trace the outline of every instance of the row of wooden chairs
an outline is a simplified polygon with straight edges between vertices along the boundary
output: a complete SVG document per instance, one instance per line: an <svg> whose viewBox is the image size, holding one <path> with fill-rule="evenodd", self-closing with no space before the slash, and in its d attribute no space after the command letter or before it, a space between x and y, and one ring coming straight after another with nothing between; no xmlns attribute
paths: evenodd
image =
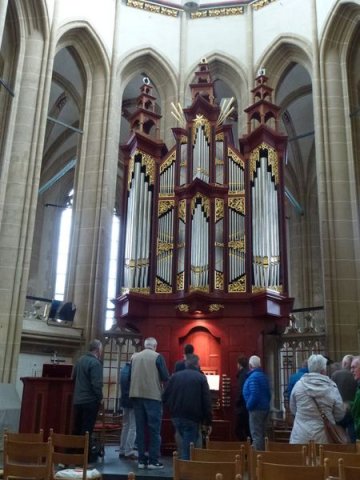
<svg viewBox="0 0 360 480"><path fill-rule="evenodd" d="M4 432L4 445L3 470L4 480L15 477L20 478L33 478L39 480L48 480L52 479L61 480L68 480L72 477L81 480L88 480L88 459L89 437L88 433L82 436L76 435L68 435L55 433L51 429L49 438L47 442L43 442L43 430L38 433L20 433ZM91 478L96 479L101 478L100 472L95 471L91 471ZM65 470L63 466L72 466Z"/></svg>
<svg viewBox="0 0 360 480"><path fill-rule="evenodd" d="M178 458L177 452L174 452L173 457L173 480L213 480L217 479L228 480L241 480L244 478L242 474L242 466L240 456L233 457L232 461L226 461L222 459L201 461L202 460L182 460Z"/></svg>
<svg viewBox="0 0 360 480"><path fill-rule="evenodd" d="M360 443L343 445L335 444L320 445L313 442L306 444L293 444L270 441L266 439L265 446L266 450L262 452L257 451L252 448L249 441L245 442L218 442L207 439L207 451L191 448L191 459L211 461L211 457L215 460L220 458L227 461L232 460L238 455L241 462L241 475L247 469L250 480L261 480L269 478L278 480L290 478L297 476L303 480L315 478L324 479L330 475L336 478L345 479L347 470L355 469L360 468ZM275 469L279 464L278 475L274 476L270 471Z"/></svg>

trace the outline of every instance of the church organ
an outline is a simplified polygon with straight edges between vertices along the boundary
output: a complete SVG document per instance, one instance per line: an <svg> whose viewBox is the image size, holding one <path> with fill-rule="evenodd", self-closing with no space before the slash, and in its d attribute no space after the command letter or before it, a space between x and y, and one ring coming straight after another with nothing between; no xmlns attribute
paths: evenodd
<svg viewBox="0 0 360 480"><path fill-rule="evenodd" d="M132 133L127 144L122 146L126 177L126 192L123 203L124 232L122 246L124 260L121 276L122 294L115 300L118 326L133 329L145 336L155 336L159 343L158 350L165 356L170 370L182 353L183 344L193 342L203 370L215 372L225 379L220 400L219 416L223 419L231 419L233 407L231 400L235 394L236 359L240 355L264 354L263 337L265 333L281 333L287 323L293 300L288 297L285 244L283 161L287 138L278 131L279 108L272 103L272 91L263 72L256 78L252 105L245 110L248 118L248 131L240 140L239 150L234 144L231 125L226 120L232 110L231 101L224 102L221 108L215 101L214 87L206 60L202 60L191 85L192 104L188 108L172 105L178 124L173 130L175 144L169 151L159 138L160 116L156 113L151 84L147 80L141 88L137 109L132 118Z"/></svg>

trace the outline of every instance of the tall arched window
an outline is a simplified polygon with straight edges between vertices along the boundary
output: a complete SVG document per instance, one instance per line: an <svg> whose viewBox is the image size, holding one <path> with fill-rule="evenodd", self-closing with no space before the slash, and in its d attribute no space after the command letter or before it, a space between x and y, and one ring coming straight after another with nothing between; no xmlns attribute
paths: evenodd
<svg viewBox="0 0 360 480"><path fill-rule="evenodd" d="M65 288L69 254L71 225L72 221L72 211L74 190L72 188L66 200L66 206L61 215L60 221L59 238L57 260L56 268L55 289L54 298L58 300L64 300Z"/></svg>
<svg viewBox="0 0 360 480"><path fill-rule="evenodd" d="M114 305L111 300L114 299L117 293L117 284L118 262L119 240L120 225L120 221L119 217L115 212L113 216L112 224L111 243L110 251L108 284L106 313L105 330L109 330L113 324L114 320Z"/></svg>

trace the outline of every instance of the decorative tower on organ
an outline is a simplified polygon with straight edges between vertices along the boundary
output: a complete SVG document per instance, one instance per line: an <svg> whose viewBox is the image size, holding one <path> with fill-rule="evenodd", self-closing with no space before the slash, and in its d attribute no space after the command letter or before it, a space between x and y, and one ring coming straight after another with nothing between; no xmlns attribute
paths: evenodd
<svg viewBox="0 0 360 480"><path fill-rule="evenodd" d="M142 87L138 101L138 108L131 119L132 133L128 143L122 147L126 173L126 194L123 200L123 237L120 257L124 259L121 274L122 295L116 299L116 315L119 326L139 332L144 336L155 336L171 370L176 360L181 357L184 343L192 343L200 357L203 372L221 377L219 404L223 420L231 417L236 361L239 355L264 355L264 335L280 333L287 324L293 301L288 297L285 240L283 161L287 138L278 131L279 108L272 103L272 91L263 72L257 77L253 95L253 104L245 110L248 118L248 131L240 140L240 150L234 144L231 125L225 123L232 110L231 101L224 102L221 107L216 102L214 87L206 60L201 60L191 86L192 105L183 109L179 104L172 106L178 125L173 131L176 144L168 151L158 136L160 116L155 113L155 101L149 84Z"/></svg>

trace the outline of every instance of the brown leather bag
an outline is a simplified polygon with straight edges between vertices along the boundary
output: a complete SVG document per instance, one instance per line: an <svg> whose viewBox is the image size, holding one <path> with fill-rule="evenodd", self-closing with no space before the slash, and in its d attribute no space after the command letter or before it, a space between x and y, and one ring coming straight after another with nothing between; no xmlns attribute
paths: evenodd
<svg viewBox="0 0 360 480"><path fill-rule="evenodd" d="M319 411L321 417L323 421L325 429L329 442L330 443L341 444L345 444L350 442L349 438L345 430L342 426L332 423L328 418L324 412L320 407L317 401L314 397L311 397L314 401Z"/></svg>

